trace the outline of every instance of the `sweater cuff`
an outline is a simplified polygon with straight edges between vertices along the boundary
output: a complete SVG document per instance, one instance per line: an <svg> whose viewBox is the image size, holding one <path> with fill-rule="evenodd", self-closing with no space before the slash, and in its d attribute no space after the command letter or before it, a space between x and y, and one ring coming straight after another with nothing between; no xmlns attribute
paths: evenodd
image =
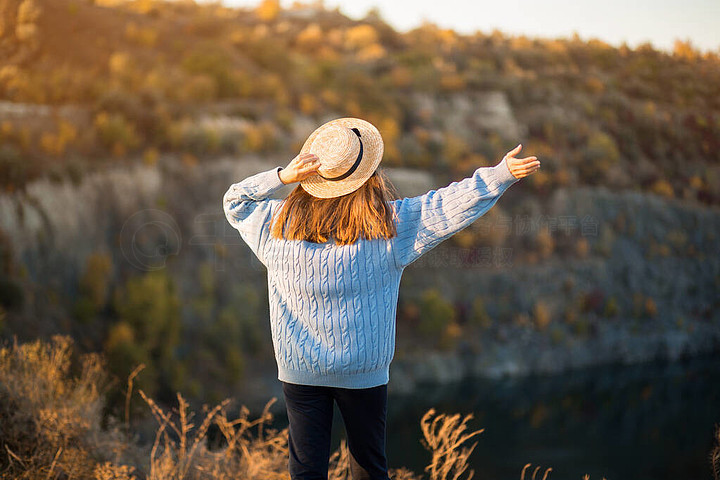
<svg viewBox="0 0 720 480"><path fill-rule="evenodd" d="M283 167L278 166L257 175L256 181L257 181L258 190L265 192L269 194L273 193L286 185L281 180L279 176L279 172Z"/></svg>
<svg viewBox="0 0 720 480"><path fill-rule="evenodd" d="M494 168L497 178L498 183L506 187L511 185L516 182L520 180L511 173L507 164L507 159L508 158L504 157L499 164L498 163Z"/></svg>

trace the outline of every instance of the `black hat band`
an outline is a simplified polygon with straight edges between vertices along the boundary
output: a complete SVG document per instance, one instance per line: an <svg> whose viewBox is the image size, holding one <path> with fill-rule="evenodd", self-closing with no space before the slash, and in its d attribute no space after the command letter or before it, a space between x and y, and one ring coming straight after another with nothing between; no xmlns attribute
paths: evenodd
<svg viewBox="0 0 720 480"><path fill-rule="evenodd" d="M357 135L360 142L360 148L358 156L356 160L352 166L343 174L339 176L332 178L325 177L318 172L317 174L322 178L329 181L337 181L342 180L346 178L350 175L357 169L361 162L363 155L363 144L361 138L360 131L356 128L351 128L352 131Z"/></svg>

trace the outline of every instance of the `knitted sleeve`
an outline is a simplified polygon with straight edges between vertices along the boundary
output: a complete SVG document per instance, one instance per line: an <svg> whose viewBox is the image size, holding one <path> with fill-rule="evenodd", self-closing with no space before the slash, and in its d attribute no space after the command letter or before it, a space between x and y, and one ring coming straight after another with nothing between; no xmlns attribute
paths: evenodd
<svg viewBox="0 0 720 480"><path fill-rule="evenodd" d="M275 167L272 169L258 173L230 186L223 198L223 207L226 218L233 227L238 230L241 236L261 262L265 264L262 254L262 247L266 240L273 205L281 203L281 200L268 198L272 193L286 185L279 179L279 171L283 167Z"/></svg>
<svg viewBox="0 0 720 480"><path fill-rule="evenodd" d="M392 239L392 251L398 268L404 268L449 237L469 226L492 207L508 187L519 180L510 172L505 157L499 164L493 167L478 167L472 176L419 196L391 201L396 214L397 228L398 235Z"/></svg>

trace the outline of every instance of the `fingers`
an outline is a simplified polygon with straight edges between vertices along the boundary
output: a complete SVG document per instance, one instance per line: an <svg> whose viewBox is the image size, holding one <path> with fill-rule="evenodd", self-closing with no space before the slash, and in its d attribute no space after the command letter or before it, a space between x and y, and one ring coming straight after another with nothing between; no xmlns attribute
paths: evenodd
<svg viewBox="0 0 720 480"><path fill-rule="evenodd" d="M317 155L309 153L305 153L297 156L296 159L296 163L299 167L303 167L315 163L319 163L319 159L318 159Z"/></svg>
<svg viewBox="0 0 720 480"><path fill-rule="evenodd" d="M316 170L320 167L320 162L317 156L313 154L306 153L300 156L299 161L298 170L302 173L307 173L312 172Z"/></svg>
<svg viewBox="0 0 720 480"><path fill-rule="evenodd" d="M540 169L540 162L535 161L521 166L518 170L519 173L523 175L528 175L535 172Z"/></svg>
<svg viewBox="0 0 720 480"><path fill-rule="evenodd" d="M531 156L533 157L528 157L521 159L514 159L517 161L522 163L519 164L524 165L531 166L536 165L540 165L540 163L536 156Z"/></svg>
<svg viewBox="0 0 720 480"><path fill-rule="evenodd" d="M514 155L518 154L522 149L522 144L520 144L512 150L505 155L508 157L514 157Z"/></svg>
<svg viewBox="0 0 720 480"><path fill-rule="evenodd" d="M305 166L319 166L320 162L318 157L313 154L311 155L305 159Z"/></svg>

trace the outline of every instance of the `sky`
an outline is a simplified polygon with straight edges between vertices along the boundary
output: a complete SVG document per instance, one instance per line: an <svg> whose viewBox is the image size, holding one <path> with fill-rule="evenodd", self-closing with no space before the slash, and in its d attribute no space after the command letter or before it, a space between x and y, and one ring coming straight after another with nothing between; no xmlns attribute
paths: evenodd
<svg viewBox="0 0 720 480"><path fill-rule="evenodd" d="M645 42L649 42L657 49L672 51L675 39L690 41L697 50L720 52L720 0L493 0L350 0L324 0L325 8L336 8L352 19L362 19L370 8L377 6L383 19L401 33L418 26L425 20L430 21L442 28L451 28L458 32L469 33L479 30L485 34L497 29L506 34L550 38L571 37L575 31L582 40L596 38L618 47L625 41L632 49ZM259 4L260 0L220 0L224 5L235 7L253 7ZM282 8L290 8L294 0L281 0ZM312 3L308 0L300 3ZM200 3L207 0L196 0Z"/></svg>

